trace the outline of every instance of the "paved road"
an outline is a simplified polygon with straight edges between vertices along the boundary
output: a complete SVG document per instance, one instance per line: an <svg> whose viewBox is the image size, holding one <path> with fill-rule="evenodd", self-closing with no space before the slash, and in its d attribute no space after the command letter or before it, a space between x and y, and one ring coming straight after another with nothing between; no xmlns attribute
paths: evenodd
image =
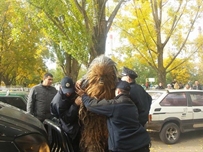
<svg viewBox="0 0 203 152"><path fill-rule="evenodd" d="M158 133L151 132L150 134L151 138L152 144L150 151L151 152L203 152L203 131L197 131L193 132L190 132L182 134L181 135L179 142L175 144L171 145L164 144L160 139Z"/></svg>

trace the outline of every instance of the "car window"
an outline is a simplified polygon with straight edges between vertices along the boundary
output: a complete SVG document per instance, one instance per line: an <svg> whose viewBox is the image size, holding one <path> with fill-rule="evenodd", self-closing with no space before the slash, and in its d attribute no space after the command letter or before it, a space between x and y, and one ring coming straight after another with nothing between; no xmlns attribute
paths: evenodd
<svg viewBox="0 0 203 152"><path fill-rule="evenodd" d="M152 100L156 100L164 93L162 92L148 92L148 93L152 98Z"/></svg>
<svg viewBox="0 0 203 152"><path fill-rule="evenodd" d="M3 102L11 105L21 109L24 110L26 110L26 104L21 98L17 97L0 97L0 101L2 101Z"/></svg>
<svg viewBox="0 0 203 152"><path fill-rule="evenodd" d="M187 101L185 93L171 93L167 95L160 103L161 106L187 106Z"/></svg>
<svg viewBox="0 0 203 152"><path fill-rule="evenodd" d="M192 102L192 106L203 106L203 93L190 93L191 100Z"/></svg>

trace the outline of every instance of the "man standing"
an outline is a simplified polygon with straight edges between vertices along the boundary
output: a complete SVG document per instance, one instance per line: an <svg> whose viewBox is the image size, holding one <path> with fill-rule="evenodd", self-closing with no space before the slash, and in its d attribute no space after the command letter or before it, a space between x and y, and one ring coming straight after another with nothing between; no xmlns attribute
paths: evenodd
<svg viewBox="0 0 203 152"><path fill-rule="evenodd" d="M51 117L50 108L50 104L53 98L57 92L56 88L52 86L51 86L53 82L53 75L50 73L46 73L43 78L43 81L39 84L31 88L30 93L29 91L27 106L27 112L33 115L37 118L42 122L46 119L52 118Z"/></svg>
<svg viewBox="0 0 203 152"><path fill-rule="evenodd" d="M130 91L130 95L132 99L132 100L135 104L137 106L139 115L139 119L140 123L144 126L148 120L148 116L152 100L151 96L147 93L141 85L137 84L135 80L138 76L134 71L126 67L123 67L122 73L122 77L121 79L122 81L126 81L130 84L131 88Z"/></svg>

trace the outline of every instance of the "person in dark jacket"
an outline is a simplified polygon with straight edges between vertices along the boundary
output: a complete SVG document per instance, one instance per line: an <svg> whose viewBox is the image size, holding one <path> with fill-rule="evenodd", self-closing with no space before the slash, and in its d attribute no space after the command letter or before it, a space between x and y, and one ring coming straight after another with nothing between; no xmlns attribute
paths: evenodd
<svg viewBox="0 0 203 152"><path fill-rule="evenodd" d="M196 80L194 83L194 84L192 89L197 90L202 90L202 86L198 83L200 82Z"/></svg>
<svg viewBox="0 0 203 152"><path fill-rule="evenodd" d="M68 136L71 140L74 151L74 152L78 152L79 150L80 130L80 128L78 120L78 113L81 102L82 101L75 100L77 96L77 95L75 92L75 87L73 82L71 78L67 77L64 77L61 82L61 85L58 92L53 99L50 106L51 112L52 115L58 119L63 130Z"/></svg>
<svg viewBox="0 0 203 152"><path fill-rule="evenodd" d="M148 116L151 105L152 100L151 96L147 93L141 85L137 84L135 80L138 76L134 71L126 67L123 67L122 73L122 77L121 80L129 83L131 87L130 91L130 95L133 102L134 102L138 109L139 116L139 120L142 125L145 126L145 125L148 120Z"/></svg>
<svg viewBox="0 0 203 152"><path fill-rule="evenodd" d="M41 81L41 83L31 88L31 89L28 96L27 108L27 112L33 115L37 118L42 122L46 119L51 119L52 115L51 117L50 108L50 104L53 98L57 92L56 88L52 86L51 86L53 82L53 75L50 73L46 73L45 75L44 73L43 81Z"/></svg>
<svg viewBox="0 0 203 152"><path fill-rule="evenodd" d="M82 97L82 101L85 106L89 111L107 116L107 123L109 135L108 140L108 146L110 151L113 152L149 152L149 150L150 138L148 133L144 127L139 123L138 116L138 111L136 106L131 99L129 95L130 87L129 83L128 83L124 81L120 81L117 85L115 92L116 97L113 99L109 100L103 99L99 100L94 98L92 98L85 94L84 91L79 88L76 88L76 93L77 93Z"/></svg>
<svg viewBox="0 0 203 152"><path fill-rule="evenodd" d="M166 89L162 86L164 85L160 82L156 88L156 89L160 90L161 89Z"/></svg>

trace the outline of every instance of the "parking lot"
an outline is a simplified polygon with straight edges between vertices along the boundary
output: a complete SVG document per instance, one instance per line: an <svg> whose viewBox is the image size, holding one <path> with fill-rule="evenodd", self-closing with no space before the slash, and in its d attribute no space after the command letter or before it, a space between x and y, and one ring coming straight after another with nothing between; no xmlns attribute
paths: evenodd
<svg viewBox="0 0 203 152"><path fill-rule="evenodd" d="M178 143L172 145L168 145L160 141L159 137L158 133L150 132L150 133L152 144L150 151L151 152L203 152L203 131L197 131L193 132L189 132L182 134L181 133L181 137Z"/></svg>

